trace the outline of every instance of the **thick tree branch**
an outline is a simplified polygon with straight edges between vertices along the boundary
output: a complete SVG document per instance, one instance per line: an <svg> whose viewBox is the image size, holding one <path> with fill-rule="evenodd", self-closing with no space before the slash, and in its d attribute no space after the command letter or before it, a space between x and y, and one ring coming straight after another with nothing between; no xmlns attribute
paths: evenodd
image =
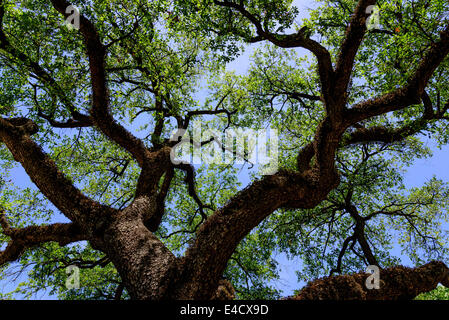
<svg viewBox="0 0 449 320"><path fill-rule="evenodd" d="M361 44L366 31L366 19L368 15L366 12L367 7L376 3L376 0L360 0L357 5L345 34L345 36L339 51L339 55L336 66L335 73L335 93L336 97L345 97L352 71L356 55ZM344 106L345 101L335 104L338 106Z"/></svg>
<svg viewBox="0 0 449 320"><path fill-rule="evenodd" d="M116 122L110 112L110 99L107 87L105 64L106 48L102 43L99 35L93 23L89 21L86 17L80 14L80 30L85 42L87 53L89 60L92 88L92 107L90 111L91 115L96 126L108 137L133 155L142 168L149 152L141 140L134 136L122 126ZM70 14L66 12L66 8L72 4L64 0L52 0L52 3L56 10L67 18Z"/></svg>
<svg viewBox="0 0 449 320"><path fill-rule="evenodd" d="M381 96L355 105L351 108L345 110L343 117L348 126L369 118L404 108L411 105L420 103L429 80L436 69L449 54L449 24L440 34L440 41L431 44L430 48L427 52L414 73L403 87Z"/></svg>
<svg viewBox="0 0 449 320"><path fill-rule="evenodd" d="M122 295L125 288L124 284L123 283L122 281L117 287L114 295L114 300L121 300Z"/></svg>
<svg viewBox="0 0 449 320"><path fill-rule="evenodd" d="M87 240L87 236L82 233L80 228L75 223L59 223L43 226L31 226L23 228L12 228L6 218L2 209L0 209L0 225L3 229L3 233L11 238L11 239L4 251L0 252L0 266L6 263L16 261L24 251L28 249L46 242L52 241L57 242L62 246L75 242L83 240Z"/></svg>
<svg viewBox="0 0 449 320"><path fill-rule="evenodd" d="M39 108L39 115L46 119L54 126L64 128L66 127L71 128L75 122L83 125L80 126L88 126L92 125L91 118L78 112L73 104L67 96L63 89L51 75L43 68L24 53L12 45L3 29L3 19L5 12L3 0L0 0L0 49L8 54L12 57L20 62L33 72L37 77L41 81L45 84L50 91L52 93L59 98L62 103L68 108L73 118L73 120L65 124L62 124L54 120L48 116L44 116L41 110ZM36 96L36 88L35 87L34 98L37 107L38 106Z"/></svg>
<svg viewBox="0 0 449 320"><path fill-rule="evenodd" d="M342 260L344 255L345 254L348 247L351 242L354 243L356 239L354 234L347 238L346 238L339 253L337 261L337 264L335 268L331 269L329 277L330 276L331 276L335 273L340 273L341 271Z"/></svg>
<svg viewBox="0 0 449 320"><path fill-rule="evenodd" d="M20 162L30 178L44 195L65 215L71 220L87 227L92 225L95 220L100 219L106 214L111 214L113 210L96 202L82 194L64 174L58 170L57 166L49 156L45 154L41 148L30 138L30 135L37 132L37 126L31 120L24 118L4 119L0 117L0 142L4 142L16 161Z"/></svg>
<svg viewBox="0 0 449 320"><path fill-rule="evenodd" d="M409 268L401 266L380 270L380 289L367 289L365 283L369 275L366 273L362 273L322 278L309 283L306 287L301 290L299 294L291 298L294 300L396 300L413 299L418 295L435 289L439 283L449 288L449 269L443 262L433 261L418 268Z"/></svg>
<svg viewBox="0 0 449 320"><path fill-rule="evenodd" d="M422 118L415 120L404 126L397 128L390 128L382 126L376 126L368 128L360 128L348 135L343 137L341 144L342 147L357 144L362 144L374 142L389 143L399 142L426 129L431 120L441 119L445 119L449 120L449 118L443 116L437 117L430 119L426 119Z"/></svg>
<svg viewBox="0 0 449 320"><path fill-rule="evenodd" d="M147 197L149 201L143 201L151 206L147 210L147 216L149 217L156 211L153 205L154 197L150 195L156 190L158 182L169 166L169 152L168 148L163 148L152 153L144 144L142 140L134 136L121 125L115 121L110 111L110 99L107 85L105 64L106 48L102 43L99 35L93 23L80 14L80 31L84 39L89 60L92 88L92 107L90 111L94 123L106 136L132 154L142 169L138 182L135 198L137 199L142 196ZM52 3L56 10L66 17L70 16L65 9L71 4L64 0L52 0Z"/></svg>
<svg viewBox="0 0 449 320"><path fill-rule="evenodd" d="M285 206L300 208L310 208L320 202L326 196L328 188L332 189L335 185L324 185L335 181L330 180L322 183L317 189L313 183L308 182L306 177L300 174L289 171L270 176L266 176L260 180L255 182L232 198L225 206L218 210L205 221L198 230L196 240L188 249L183 260L184 269L182 277L186 282L181 284L192 299L208 299L215 289L229 259L237 246L246 235L266 217L280 207ZM211 281L198 281L207 277Z"/></svg>

